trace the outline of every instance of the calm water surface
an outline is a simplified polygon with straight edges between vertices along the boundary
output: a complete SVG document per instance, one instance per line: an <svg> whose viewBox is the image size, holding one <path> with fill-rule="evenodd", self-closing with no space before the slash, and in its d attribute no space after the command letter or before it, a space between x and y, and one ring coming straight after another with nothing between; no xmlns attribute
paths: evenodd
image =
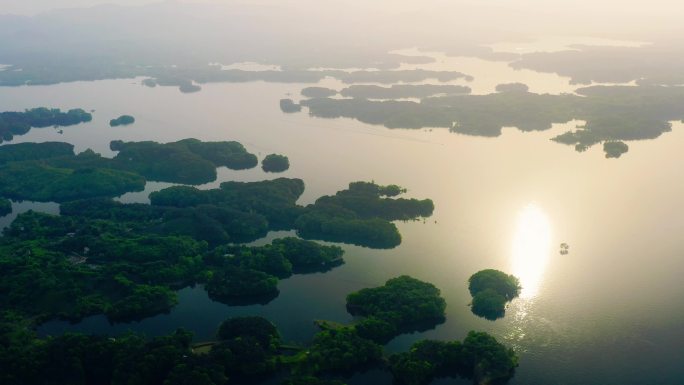
<svg viewBox="0 0 684 385"><path fill-rule="evenodd" d="M684 377L684 302L680 299L684 288L684 236L684 174L680 166L684 163L684 124L674 124L673 131L654 141L630 142L630 151L620 159L607 160L598 146L582 154L548 139L582 122L557 125L551 131L524 133L508 127L500 138L477 138L449 133L445 130L390 130L347 119L329 120L310 118L307 113L282 114L277 101L307 85L254 83L205 85L200 93L182 94L173 88L145 88L133 79L36 87L0 88L1 110L17 110L38 106L95 109L93 122L65 129L62 135L52 128L36 129L14 141L69 141L80 151L90 148L111 157L108 142L113 139L170 141L190 137L206 140L238 140L261 158L272 151L290 156L291 169L279 176L304 178L307 188L299 203L307 204L324 194L333 194L355 180L373 180L382 184L396 183L409 189L408 196L434 199L435 215L424 221L398 223L404 243L394 250L376 250L344 245L346 264L327 273L295 276L280 282L281 295L268 305L232 307L211 301L200 286L179 291L180 304L169 313L130 324L109 325L103 317L90 317L77 325L53 321L40 328L42 334L56 334L68 330L101 333L120 333L130 329L156 335L182 327L195 331L197 340L211 339L219 322L232 315L257 314L275 321L287 341L308 342L316 331L311 321L320 318L344 322L351 320L344 307L346 293L365 287L375 286L396 275L407 274L438 285L447 301L447 321L433 330L399 337L386 346L389 351L400 351L422 338L462 339L469 330L486 330L516 349L522 360L512 384L676 384ZM504 318L491 323L471 314L466 281L471 274L483 268L497 268L521 276L524 294L512 302ZM243 171L219 170L219 181L202 187L210 188L225 180L253 181L277 177L257 169ZM387 374L372 372L352 378L351 383L391 384ZM119 199L128 202L146 202L148 193L169 184L149 183L145 192L128 194ZM110 128L107 121L122 114L135 115L135 125ZM15 210L39 209L56 213L56 204L15 203ZM561 241L571 245L568 256L558 253ZM271 233L266 241L292 233ZM439 380L439 384L454 384L456 380ZM5 226L12 217L5 217L0 223Z"/></svg>

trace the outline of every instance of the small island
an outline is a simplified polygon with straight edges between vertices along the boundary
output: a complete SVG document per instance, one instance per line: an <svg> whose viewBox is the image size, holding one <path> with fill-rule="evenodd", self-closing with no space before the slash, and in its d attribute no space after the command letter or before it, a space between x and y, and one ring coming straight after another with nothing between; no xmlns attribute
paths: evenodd
<svg viewBox="0 0 684 385"><path fill-rule="evenodd" d="M563 255L567 255L569 252L569 245L566 243L561 243L560 246L560 254Z"/></svg>
<svg viewBox="0 0 684 385"><path fill-rule="evenodd" d="M469 290L473 298L471 311L475 314L490 320L494 320L504 316L506 303L519 295L521 288L518 278L512 275L508 275L500 271L492 269L486 269L473 274L469 279Z"/></svg>
<svg viewBox="0 0 684 385"><path fill-rule="evenodd" d="M133 116L127 115L122 115L118 117L118 118L110 120L109 124L112 128L113 127L128 125L132 124L135 122L135 118Z"/></svg>
<svg viewBox="0 0 684 385"><path fill-rule="evenodd" d="M268 172L276 173L283 172L289 169L289 160L287 156L276 154L268 154L262 161L262 167L263 171Z"/></svg>
<svg viewBox="0 0 684 385"><path fill-rule="evenodd" d="M529 88L526 84L520 83L508 83L504 84L500 84L495 87L496 92L513 92L522 93L529 92Z"/></svg>
<svg viewBox="0 0 684 385"><path fill-rule="evenodd" d="M605 158L618 158L624 153L628 152L629 148L627 144L621 141L607 141L603 143L603 149L605 153Z"/></svg>
<svg viewBox="0 0 684 385"><path fill-rule="evenodd" d="M293 113L300 112L302 108L300 104L294 103L293 99L281 99L280 102L280 110L286 113Z"/></svg>

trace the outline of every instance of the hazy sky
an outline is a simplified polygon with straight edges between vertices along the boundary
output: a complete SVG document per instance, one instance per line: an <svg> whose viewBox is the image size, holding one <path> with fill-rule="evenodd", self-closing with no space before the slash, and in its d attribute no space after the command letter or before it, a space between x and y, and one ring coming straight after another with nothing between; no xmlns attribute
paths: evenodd
<svg viewBox="0 0 684 385"><path fill-rule="evenodd" d="M590 34L612 35L631 34L675 35L675 31L681 31L681 22L684 18L684 3L680 0L651 0L647 2L642 0L344 0L174 0L185 3L208 3L230 5L238 3L258 6L262 5L315 15L332 14L358 16L365 14L369 16L395 14L414 17L419 23L429 21L428 25L434 26L438 25L455 30L464 24L480 23L488 28L500 28L504 30L519 31L523 29L541 34L552 33L576 34L585 31ZM141 5L160 2L160 0L0 0L0 14L11 13L29 15L58 8L81 7L104 4Z"/></svg>
<svg viewBox="0 0 684 385"><path fill-rule="evenodd" d="M49 10L63 8L84 7L105 4L130 5L140 5L150 3L159 2L159 0L72 0L0 0L0 13L12 13L29 15Z"/></svg>

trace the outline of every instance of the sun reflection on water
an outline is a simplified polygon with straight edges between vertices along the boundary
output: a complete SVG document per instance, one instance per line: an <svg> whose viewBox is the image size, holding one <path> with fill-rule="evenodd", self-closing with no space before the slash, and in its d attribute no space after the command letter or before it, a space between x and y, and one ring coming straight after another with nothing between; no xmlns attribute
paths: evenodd
<svg viewBox="0 0 684 385"><path fill-rule="evenodd" d="M512 274L519 278L522 288L520 298L534 298L538 293L551 252L551 225L544 211L535 204L529 204L520 213L517 222L517 228L513 239L512 256Z"/></svg>

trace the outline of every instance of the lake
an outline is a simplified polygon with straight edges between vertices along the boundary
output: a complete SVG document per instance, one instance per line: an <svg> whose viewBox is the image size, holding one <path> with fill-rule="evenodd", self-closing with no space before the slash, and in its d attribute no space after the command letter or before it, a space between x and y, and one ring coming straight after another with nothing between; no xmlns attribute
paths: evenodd
<svg viewBox="0 0 684 385"><path fill-rule="evenodd" d="M64 128L62 135L54 128L35 129L11 142L66 141L75 144L77 152L90 148L111 157L110 139L172 141L189 137L205 140L237 140L260 158L272 152L288 155L292 167L283 174L266 174L259 168L243 171L219 170L219 180L202 187L211 188L226 180L253 181L283 176L303 178L307 188L300 201L301 205L345 188L350 181L364 180L407 187L409 197L432 198L436 213L427 220L397 224L404 239L400 247L387 251L344 245L346 264L325 273L295 276L280 282L280 296L265 306L227 306L210 300L200 286L179 291L180 302L172 312L129 324L110 325L103 316L90 317L75 325L53 320L38 329L43 335L72 331L116 334L130 329L158 336L182 326L194 332L197 341L210 339L219 323L228 316L252 314L265 316L278 326L286 341L306 344L316 331L313 319L351 320L345 309L346 293L378 284L403 273L436 284L447 301L447 321L430 331L400 336L387 344L388 351L401 351L420 338L462 339L470 329L489 332L518 352L521 364L510 384L673 384L684 378L684 303L679 296L684 290L684 236L684 174L679 166L684 163L684 123L674 123L672 131L653 141L629 142L630 150L619 159L606 159L599 145L583 153L548 139L582 122L555 125L550 131L524 133L508 127L499 138L478 138L451 133L444 129L393 130L348 119L331 120L312 118L305 112L286 115L279 110L279 98L297 97L304 84L243 83L239 84L206 84L199 93L183 94L173 87L146 88L138 78L0 89L0 104L5 111L41 106L95 110L90 123ZM522 295L511 303L504 318L491 322L470 313L467 280L472 273L487 267L519 275L524 288ZM540 85L528 72L523 73L532 90L552 91L552 84L566 85L567 79L543 73ZM390 376L372 372L355 376L349 383L391 384ZM145 202L148 192L170 185L150 182L144 193L131 193L119 198L127 202ZM137 122L130 126L109 128L109 120L123 114L133 115ZM56 213L56 204L14 203L15 211L32 208ZM474 89L487 91L494 83L478 83L478 74L462 71L475 76ZM568 243L570 253L561 256L559 244ZM438 380L439 384L465 383L458 380ZM325 79L321 86L335 86L336 81ZM267 240L292 233L270 233ZM0 219L0 225L7 225L11 217Z"/></svg>

